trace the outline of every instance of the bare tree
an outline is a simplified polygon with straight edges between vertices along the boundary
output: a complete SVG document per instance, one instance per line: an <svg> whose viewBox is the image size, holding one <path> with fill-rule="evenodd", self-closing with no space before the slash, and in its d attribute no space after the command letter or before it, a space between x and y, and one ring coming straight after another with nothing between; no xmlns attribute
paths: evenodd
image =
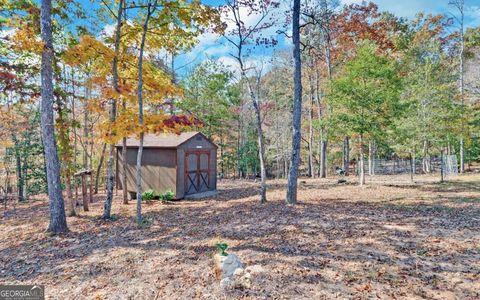
<svg viewBox="0 0 480 300"><path fill-rule="evenodd" d="M258 85L260 82L258 75L254 80L257 85L257 89L247 73L251 68L246 65L245 58L245 48L248 43L252 41L254 35L259 33L263 30L272 26L273 22L270 18L272 9L278 7L278 3L274 2L268 2L257 4L253 1L245 0L228 0L224 11L231 17L230 21L234 24L233 29L227 31L224 37L236 48L236 54L231 54L238 62L242 81L245 82L249 96L254 108L259 156L261 181L260 200L262 203L266 202L266 176L265 143L262 125L262 114L260 106L260 98L258 92ZM249 15L255 15L259 19L252 25L246 25L244 18ZM247 10L246 15L242 15L243 10Z"/></svg>
<svg viewBox="0 0 480 300"><path fill-rule="evenodd" d="M65 212L64 200L62 194L60 175L60 165L58 157L54 130L53 93L53 67L52 65L54 53L53 45L51 13L52 7L51 0L41 0L41 33L42 41L44 45L42 53L41 66L41 123L44 148L50 209L50 222L47 231L54 233L60 233L68 231Z"/></svg>

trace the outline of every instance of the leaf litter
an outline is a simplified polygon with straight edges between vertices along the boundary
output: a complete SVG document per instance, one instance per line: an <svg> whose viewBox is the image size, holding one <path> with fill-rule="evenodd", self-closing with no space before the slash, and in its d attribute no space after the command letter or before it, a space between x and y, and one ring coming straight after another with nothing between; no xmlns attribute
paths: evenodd
<svg viewBox="0 0 480 300"><path fill-rule="evenodd" d="M12 284L41 284L46 286L47 299L340 299L376 298L381 299L480 299L480 175L470 174L440 185L432 176L417 176L417 183L411 184L404 178L393 176L375 176L367 187L361 188L354 184L355 178L349 177L346 185L337 185L334 179L303 179L299 185L299 203L295 207L284 204L286 180L269 180L268 204L259 204L257 183L250 181L221 180L218 184L219 194L209 199L176 201L167 205L156 202L143 205L144 217L149 220L148 225L140 228L134 223L135 203L123 205L119 195L114 198L113 212L117 218L114 222L101 220L104 195L96 195L88 213L78 209L80 217L68 217L70 232L60 236L48 236L44 231L48 223L48 202L41 198L17 205L15 211L7 211L0 221L0 282ZM212 257L218 242L228 243L228 251L236 254L248 265L261 265L266 272L258 276L250 289L239 289L227 292L221 290L213 270Z"/></svg>

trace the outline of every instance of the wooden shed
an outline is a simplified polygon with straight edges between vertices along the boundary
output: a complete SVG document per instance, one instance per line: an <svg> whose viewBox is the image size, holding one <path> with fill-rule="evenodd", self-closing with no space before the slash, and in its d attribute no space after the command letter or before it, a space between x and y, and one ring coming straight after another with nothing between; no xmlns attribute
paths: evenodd
<svg viewBox="0 0 480 300"><path fill-rule="evenodd" d="M197 132L186 132L179 134L149 134L144 136L144 147L142 157L142 191L151 189L158 193L163 193L170 189L175 195L175 199L181 199L188 195L216 190L216 172L217 146L201 133ZM139 141L135 138L128 138L127 143L127 190L134 198L136 191L136 163ZM123 172L122 163L122 145L117 143L117 163L117 184L121 189Z"/></svg>

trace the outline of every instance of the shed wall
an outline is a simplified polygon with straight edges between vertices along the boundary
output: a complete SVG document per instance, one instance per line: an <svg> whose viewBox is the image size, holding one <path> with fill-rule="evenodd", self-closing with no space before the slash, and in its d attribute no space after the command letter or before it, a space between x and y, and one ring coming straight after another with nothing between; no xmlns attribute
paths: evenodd
<svg viewBox="0 0 480 300"><path fill-rule="evenodd" d="M175 149L169 148L144 148L142 159L142 190L154 189L157 192L164 192L170 189L174 192L176 200L185 197L185 161L186 153L201 151L210 153L209 170L210 168L209 185L208 190L216 190L217 156L216 146L202 135L196 135ZM136 163L138 148L134 147L129 147L127 151L127 190L130 192L136 192ZM118 154L117 184L121 185L121 181L123 169L121 168L122 164L121 148L117 148ZM206 168L203 165L202 169Z"/></svg>
<svg viewBox="0 0 480 300"><path fill-rule="evenodd" d="M203 135L198 134L178 147L180 149L182 149L187 150L185 149L193 150L198 149L196 150L212 149L216 149L214 145L209 141L202 136Z"/></svg>
<svg viewBox="0 0 480 300"><path fill-rule="evenodd" d="M177 198L183 198L185 195L185 150L181 148L180 148L178 149L177 150Z"/></svg>
<svg viewBox="0 0 480 300"><path fill-rule="evenodd" d="M211 158L210 163L210 167L212 174L211 178L210 179L211 190L216 190L217 188L217 150L218 149L214 148L210 150L210 156Z"/></svg>
<svg viewBox="0 0 480 300"><path fill-rule="evenodd" d="M152 189L159 193L162 193L170 189L176 194L177 192L176 149L162 149L144 148L142 156L142 190ZM138 148L128 148L127 153L127 190L130 192L136 192L136 163ZM119 167L119 178L122 178L123 172L123 168ZM122 156L118 155L119 162L118 166L122 166Z"/></svg>

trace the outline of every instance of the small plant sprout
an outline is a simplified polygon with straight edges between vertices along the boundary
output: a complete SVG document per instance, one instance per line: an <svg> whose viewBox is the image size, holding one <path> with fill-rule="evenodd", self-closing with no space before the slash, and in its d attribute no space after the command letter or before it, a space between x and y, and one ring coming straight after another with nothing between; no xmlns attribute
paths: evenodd
<svg viewBox="0 0 480 300"><path fill-rule="evenodd" d="M226 256L229 254L227 253L226 252L226 248L227 250L228 246L226 243L218 243L215 245L221 256Z"/></svg>

